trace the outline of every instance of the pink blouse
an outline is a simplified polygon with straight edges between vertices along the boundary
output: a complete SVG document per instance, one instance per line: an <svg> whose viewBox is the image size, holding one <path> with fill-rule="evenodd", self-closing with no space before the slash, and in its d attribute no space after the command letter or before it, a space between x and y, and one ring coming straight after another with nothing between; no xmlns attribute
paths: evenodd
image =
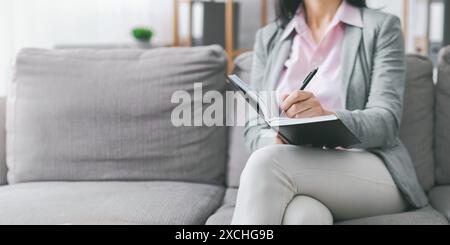
<svg viewBox="0 0 450 245"><path fill-rule="evenodd" d="M294 19L290 22L283 33L282 40L286 39L295 31L291 53L285 64L285 68L276 91L279 102L283 95L289 94L294 91L300 89L303 81L306 77L315 67L319 67L319 71L305 90L314 93L324 108L329 111L335 111L345 109L342 97L340 93L342 84L341 77L341 53L345 32L346 25L350 25L362 27L363 23L360 10L343 1L336 14L333 20L329 26L323 39L317 44L314 40L311 31L306 22L303 7L301 7Z"/></svg>

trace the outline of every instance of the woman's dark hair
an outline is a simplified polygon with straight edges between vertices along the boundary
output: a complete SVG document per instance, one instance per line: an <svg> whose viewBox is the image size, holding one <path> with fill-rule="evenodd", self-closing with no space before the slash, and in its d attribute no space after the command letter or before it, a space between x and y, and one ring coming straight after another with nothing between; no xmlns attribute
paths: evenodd
<svg viewBox="0 0 450 245"><path fill-rule="evenodd" d="M284 27L292 20L292 19L295 15L298 9L303 2L303 0L277 0L276 3L275 7L277 19L283 28ZM362 8L367 7L366 0L344 0L346 1L350 4L354 6Z"/></svg>

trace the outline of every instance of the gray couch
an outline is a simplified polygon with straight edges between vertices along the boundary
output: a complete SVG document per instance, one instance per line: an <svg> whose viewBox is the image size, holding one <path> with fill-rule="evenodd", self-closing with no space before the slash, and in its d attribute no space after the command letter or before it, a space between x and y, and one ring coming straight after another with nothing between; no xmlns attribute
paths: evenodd
<svg viewBox="0 0 450 245"><path fill-rule="evenodd" d="M172 95L181 89L187 91L179 97L194 95L193 82L202 82L203 93L214 91L225 92L228 88L224 80L226 56L222 49L216 46L196 48L161 49L148 51L131 50L123 51L51 51L31 49L22 51L17 58L16 74L8 100L0 99L0 125L6 125L0 136L0 224L152 224L225 225L230 223L235 203L240 174L249 155L243 143L243 128L211 127L174 127L171 122L172 112L178 108L178 99L173 100ZM447 224L450 217L450 157L446 152L450 147L450 47L442 52L439 70L439 83L433 84L431 63L425 57L408 56L408 80L402 136L415 163L421 183L430 196L430 207L399 214L348 221L338 221L338 224ZM251 53L237 58L235 71L247 81L250 75ZM196 97L192 97L199 107L191 112L192 124L208 104Z"/></svg>

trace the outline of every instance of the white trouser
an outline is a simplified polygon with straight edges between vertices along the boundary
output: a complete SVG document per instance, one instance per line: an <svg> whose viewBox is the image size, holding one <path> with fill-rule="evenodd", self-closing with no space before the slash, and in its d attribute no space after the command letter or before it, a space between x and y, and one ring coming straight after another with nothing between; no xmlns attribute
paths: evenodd
<svg viewBox="0 0 450 245"><path fill-rule="evenodd" d="M305 224L310 225L333 224L333 218L338 221L369 217L406 211L407 205L382 160L370 152L358 152L334 150L326 150L302 147L281 145L267 147L256 151L249 159L241 177L235 212L233 217L232 224L245 225L278 225L282 224L295 225Z"/></svg>

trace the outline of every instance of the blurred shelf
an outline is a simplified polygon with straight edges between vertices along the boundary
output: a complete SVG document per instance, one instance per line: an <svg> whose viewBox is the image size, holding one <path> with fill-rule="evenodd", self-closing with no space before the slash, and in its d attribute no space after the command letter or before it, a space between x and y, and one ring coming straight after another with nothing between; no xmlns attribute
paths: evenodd
<svg viewBox="0 0 450 245"><path fill-rule="evenodd" d="M173 46L191 46L192 44L191 40L192 34L192 6L193 0L173 0ZM249 49L237 49L234 44L234 30L234 0L225 0L225 49L227 53L228 59L228 72L232 72L234 58L243 53L251 50ZM187 38L181 38L179 33L180 23L180 4L187 4L189 8L189 15L190 13L188 36ZM268 0L261 0L261 7L260 11L261 19L261 26L267 25L268 21Z"/></svg>

